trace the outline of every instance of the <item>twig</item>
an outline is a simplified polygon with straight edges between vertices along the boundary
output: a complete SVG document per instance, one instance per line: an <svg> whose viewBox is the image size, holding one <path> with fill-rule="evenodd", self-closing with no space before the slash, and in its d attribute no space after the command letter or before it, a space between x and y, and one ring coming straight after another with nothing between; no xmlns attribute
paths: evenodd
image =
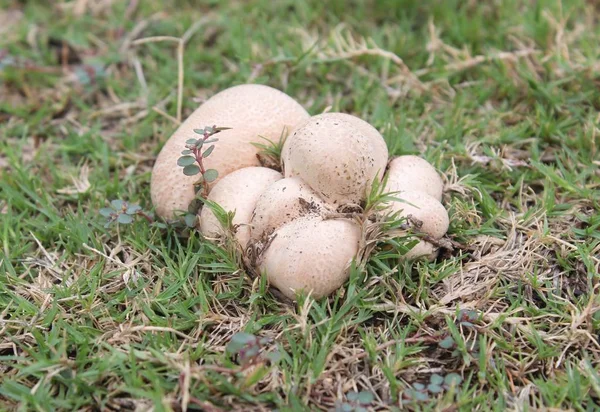
<svg viewBox="0 0 600 412"><path fill-rule="evenodd" d="M172 42L177 43L178 80L177 91L177 111L176 118L178 122L182 121L183 92L184 76L184 47L187 42L197 31L204 24L213 18L210 16L205 16L204 18L197 21L187 30L181 38L170 36L156 36L139 39L132 41L130 45L134 46L151 43L162 42Z"/></svg>

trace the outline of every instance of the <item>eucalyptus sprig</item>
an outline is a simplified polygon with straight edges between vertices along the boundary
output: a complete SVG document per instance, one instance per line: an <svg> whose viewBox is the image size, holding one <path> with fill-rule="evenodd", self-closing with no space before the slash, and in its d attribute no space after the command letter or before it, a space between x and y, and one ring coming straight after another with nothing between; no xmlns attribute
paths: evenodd
<svg viewBox="0 0 600 412"><path fill-rule="evenodd" d="M224 130L231 129L227 127L208 126L203 129L194 129L194 133L199 134L201 138L192 138L187 140L185 148L181 153L182 155L177 161L178 165L183 168L183 173L187 176L201 175L200 179L195 184L196 188L201 188L204 199L208 196L209 184L217 179L219 172L215 169L205 169L204 160L211 155L216 145L206 146L211 143L216 143L219 139L211 137Z"/></svg>

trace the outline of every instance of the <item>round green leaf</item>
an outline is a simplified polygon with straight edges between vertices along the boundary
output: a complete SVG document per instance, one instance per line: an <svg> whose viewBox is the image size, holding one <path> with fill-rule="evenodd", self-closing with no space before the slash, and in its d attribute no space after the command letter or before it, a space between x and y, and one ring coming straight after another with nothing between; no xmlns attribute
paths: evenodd
<svg viewBox="0 0 600 412"><path fill-rule="evenodd" d="M253 344L257 342L257 338L253 335L248 333L243 332L239 332L234 334L226 348L226 351L229 353L234 354L238 352L249 344Z"/></svg>
<svg viewBox="0 0 600 412"><path fill-rule="evenodd" d="M114 209L110 208L101 208L99 211L100 215L104 216L105 217L109 217L114 211Z"/></svg>
<svg viewBox="0 0 600 412"><path fill-rule="evenodd" d="M209 183L214 181L217 179L218 175L218 171L214 169L208 169L204 174L204 180Z"/></svg>
<svg viewBox="0 0 600 412"><path fill-rule="evenodd" d="M443 389L440 385L436 384L429 384L427 388L429 392L436 394L442 392L443 390Z"/></svg>
<svg viewBox="0 0 600 412"><path fill-rule="evenodd" d="M456 385L460 384L462 382L462 378L459 374L455 373L451 373L445 376L444 383L449 386Z"/></svg>
<svg viewBox="0 0 600 412"><path fill-rule="evenodd" d="M276 350L266 354L266 358L273 364L278 363L282 356L280 352Z"/></svg>
<svg viewBox="0 0 600 412"><path fill-rule="evenodd" d="M194 133L201 135L204 135L205 130L203 129L193 129Z"/></svg>
<svg viewBox="0 0 600 412"><path fill-rule="evenodd" d="M177 164L182 167L188 166L194 164L196 160L194 157L190 156L182 156L177 160Z"/></svg>
<svg viewBox="0 0 600 412"><path fill-rule="evenodd" d="M371 404L374 400L374 396L373 393L366 391L362 391L358 393L358 397L357 399L359 403L363 405L367 405Z"/></svg>
<svg viewBox="0 0 600 412"><path fill-rule="evenodd" d="M200 169L197 165L193 164L186 166L183 169L183 171L184 175L189 176L193 176L198 174L199 172L200 174Z"/></svg>
<svg viewBox="0 0 600 412"><path fill-rule="evenodd" d="M180 153L183 155L188 155L192 153L192 151L188 149L184 150Z"/></svg>
<svg viewBox="0 0 600 412"><path fill-rule="evenodd" d="M444 349L449 349L453 347L455 343L453 338L450 336L448 336L439 342L439 346Z"/></svg>
<svg viewBox="0 0 600 412"><path fill-rule="evenodd" d="M120 214L117 219L117 222L121 224L129 224L133 222L133 217L127 214Z"/></svg>
<svg viewBox="0 0 600 412"><path fill-rule="evenodd" d="M111 205L114 209L118 210L122 209L125 202L121 200L116 199L116 200L111 201Z"/></svg>
<svg viewBox="0 0 600 412"><path fill-rule="evenodd" d="M413 386L414 389L418 391L424 390L425 389L425 385L424 385L420 383L414 383Z"/></svg>
<svg viewBox="0 0 600 412"><path fill-rule="evenodd" d="M138 205L131 205L127 208L126 212L127 214L132 215L143 209Z"/></svg>
<svg viewBox="0 0 600 412"><path fill-rule="evenodd" d="M196 223L197 216L194 214L186 214L184 219L187 226L191 228L195 227Z"/></svg>
<svg viewBox="0 0 600 412"><path fill-rule="evenodd" d="M444 379L441 375L437 374L432 374L430 378L430 380L431 384L435 385L439 385L443 384L444 380Z"/></svg>

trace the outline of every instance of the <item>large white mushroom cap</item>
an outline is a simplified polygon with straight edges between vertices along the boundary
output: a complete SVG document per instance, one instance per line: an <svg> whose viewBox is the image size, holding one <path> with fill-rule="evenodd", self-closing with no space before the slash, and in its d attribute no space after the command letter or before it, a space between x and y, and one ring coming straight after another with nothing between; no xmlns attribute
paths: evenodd
<svg viewBox="0 0 600 412"><path fill-rule="evenodd" d="M288 138L282 151L285 177L299 176L313 188L326 202L338 205L351 203L358 204L364 199L374 179L383 177L388 158L387 146L381 134L366 122L354 116L341 113L327 113L315 116L300 124Z"/></svg>
<svg viewBox="0 0 600 412"><path fill-rule="evenodd" d="M261 165L256 157L258 150L251 142L265 143L261 136L278 143L284 129L291 131L296 125L309 117L305 109L293 99L281 91L267 86L247 84L229 88L213 96L191 114L180 126L164 146L155 163L151 180L151 191L152 201L159 216L166 218L172 218L176 210L185 211L194 197L193 185L200 176L185 176L177 163L187 139L200 137L192 131L208 126L229 127L232 129L218 133L215 137L219 139L212 153L205 161L206 169L217 169L219 176L217 181L233 171L245 167Z"/></svg>
<svg viewBox="0 0 600 412"><path fill-rule="evenodd" d="M358 251L360 236L360 229L355 223L348 220L324 220L312 217L300 217L277 230L272 242L264 254L260 270L266 272L269 282L289 298L294 299L297 292L303 291L309 293L317 299L328 295L343 285L349 275L348 268Z"/></svg>

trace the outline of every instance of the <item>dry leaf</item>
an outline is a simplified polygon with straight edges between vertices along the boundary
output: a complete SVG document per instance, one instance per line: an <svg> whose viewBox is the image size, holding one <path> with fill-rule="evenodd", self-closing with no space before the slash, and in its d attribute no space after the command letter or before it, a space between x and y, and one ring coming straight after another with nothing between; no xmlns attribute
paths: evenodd
<svg viewBox="0 0 600 412"><path fill-rule="evenodd" d="M62 189L56 191L61 194L65 194L74 195L87 192L91 186L88 179L89 175L89 168L87 164L82 166L78 178L72 177L73 186L69 186Z"/></svg>

